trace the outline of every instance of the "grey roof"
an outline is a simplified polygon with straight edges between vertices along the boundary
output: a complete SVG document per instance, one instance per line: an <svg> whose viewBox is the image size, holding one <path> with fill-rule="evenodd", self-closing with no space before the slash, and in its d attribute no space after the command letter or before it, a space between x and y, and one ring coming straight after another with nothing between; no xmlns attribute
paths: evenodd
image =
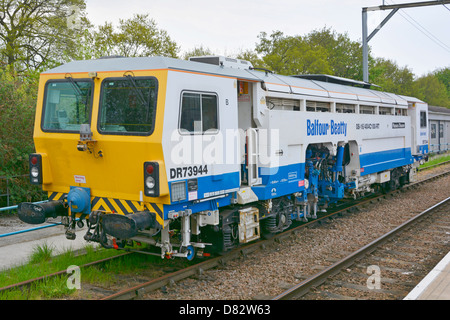
<svg viewBox="0 0 450 320"><path fill-rule="evenodd" d="M428 105L430 106L428 106L429 112L438 113L445 113L450 114L450 109L444 107L432 106Z"/></svg>
<svg viewBox="0 0 450 320"><path fill-rule="evenodd" d="M211 74L225 75L245 79L257 81L258 79L253 76L246 70L231 68L225 68L218 66L208 64L165 57L135 57L129 58L121 57L119 58L106 58L90 60L77 61L73 61L42 73L44 74L59 73L90 72L124 71L134 70L174 69L192 71Z"/></svg>
<svg viewBox="0 0 450 320"><path fill-rule="evenodd" d="M262 71L245 69L232 68L192 61L188 61L165 57L140 57L128 58L120 57L118 58L100 59L70 62L47 71L42 74L60 73L93 72L140 70L169 69L190 71L232 77L245 80L258 81L263 81L269 91L297 94L328 98L341 98L339 99L358 101L362 104L367 103L378 103L391 104L404 107L410 102L422 102L414 97L406 97L374 90L315 80L304 79L297 77L279 75Z"/></svg>

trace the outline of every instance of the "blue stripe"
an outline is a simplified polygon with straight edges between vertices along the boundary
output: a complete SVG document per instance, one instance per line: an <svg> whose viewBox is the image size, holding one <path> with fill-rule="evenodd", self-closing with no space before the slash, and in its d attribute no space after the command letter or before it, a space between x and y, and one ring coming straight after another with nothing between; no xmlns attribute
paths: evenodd
<svg viewBox="0 0 450 320"><path fill-rule="evenodd" d="M262 180L262 185L252 187L259 200L266 200L302 191L304 190L304 186L299 186L300 182L304 180L305 167L305 163L299 163L278 167L269 168L263 167L259 167L259 173Z"/></svg>
<svg viewBox="0 0 450 320"><path fill-rule="evenodd" d="M197 203L190 201L177 204L167 205L163 205L164 213L164 219L167 220L169 212L174 212L183 211L187 209L192 210L192 213L195 213L208 210L215 210L218 208L230 205L231 203L232 195L230 192L228 196L222 198L209 200Z"/></svg>
<svg viewBox="0 0 450 320"><path fill-rule="evenodd" d="M254 186L252 188L259 200L266 200L303 191L304 187L305 163L299 163L284 166L271 168L259 167L259 174L262 179L262 185ZM365 169L360 175L366 175L372 173L379 172L414 163L410 148L397 149L379 152L360 155L360 161L361 167ZM198 183L198 187L196 200L212 197L217 195L224 194L225 190L236 189L240 188L239 171L220 175L200 177L196 178ZM168 212L191 209L193 213L206 210L215 210L216 206L221 207L231 204L231 192L227 197L196 203L188 200L187 179L170 182L169 187L173 182L186 181L186 200L181 201L170 205L164 205L164 218L167 219Z"/></svg>
<svg viewBox="0 0 450 320"><path fill-rule="evenodd" d="M217 201L219 202L219 206L231 205L231 195L230 192L226 192L227 190L240 188L240 172L232 172L230 173L216 175L193 177L194 178L180 180L169 182L169 189L171 194L171 184L175 182L185 181L185 185L186 199L178 202L174 202L170 205L164 205L164 218L167 219L167 213L171 211L177 211L191 209L193 213L205 210L212 210L216 209ZM187 185L188 185L187 181L192 179L197 179L197 184L198 188L196 191L196 197L189 202L189 193ZM226 193L230 194L228 197L213 202L207 201L201 203L195 204L191 201L222 195ZM171 198L172 200L172 193Z"/></svg>
<svg viewBox="0 0 450 320"><path fill-rule="evenodd" d="M378 152L365 154L360 155L360 165L363 170L361 173L362 176L373 173L380 172L402 166L412 164L414 160L411 154L411 148L402 148L400 149L396 149Z"/></svg>
<svg viewBox="0 0 450 320"><path fill-rule="evenodd" d="M262 179L262 184L265 185L290 182L302 180L304 179L305 163L299 163L278 167L259 167L259 175Z"/></svg>

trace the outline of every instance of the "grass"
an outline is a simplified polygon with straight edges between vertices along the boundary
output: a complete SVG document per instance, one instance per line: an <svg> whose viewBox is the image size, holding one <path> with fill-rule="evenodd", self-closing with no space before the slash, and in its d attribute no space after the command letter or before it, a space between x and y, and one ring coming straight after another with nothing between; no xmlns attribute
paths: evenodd
<svg viewBox="0 0 450 320"><path fill-rule="evenodd" d="M106 288L110 288L119 283L120 279L135 279L141 276L150 277L161 276L166 268L176 267L188 263L181 259L164 260L159 257L141 254L131 254L87 268L83 268L80 273L81 285L82 289L84 284L92 284ZM34 249L27 264L0 273L0 288L6 286L52 273L66 270L70 265L81 266L93 261L124 253L124 251L108 250L102 248L96 249L91 246L85 247L86 255L75 256L74 251L68 250L58 256L54 256L55 249L50 245L44 244ZM17 289L4 292L0 292L0 300L32 300L65 299L77 299L83 296L84 290L68 289L67 282L71 274L63 274L62 276L41 281L26 289Z"/></svg>
<svg viewBox="0 0 450 320"><path fill-rule="evenodd" d="M65 270L72 265L80 266L92 261L105 258L122 253L114 250L96 250L91 246L86 246L86 255L75 256L74 251L68 250L57 256L54 256L54 247L47 244L43 244L34 248L27 264L14 268L0 272L0 287L4 287L12 284L17 283L49 274ZM29 300L52 299L57 299L72 293L76 290L67 288L67 280L69 274L66 276L58 277L44 280L34 285L29 289L23 291L18 289L0 293L0 300ZM101 279L101 273L98 273L96 279Z"/></svg>
<svg viewBox="0 0 450 320"><path fill-rule="evenodd" d="M37 246L32 249L32 253L29 259L29 264L34 264L51 260L55 248L51 246L46 243L45 243L41 246Z"/></svg>
<svg viewBox="0 0 450 320"><path fill-rule="evenodd" d="M450 161L450 155L446 154L448 155L437 156L430 160L426 162L422 165L420 167L421 169L429 167L433 165L435 165L446 161Z"/></svg>

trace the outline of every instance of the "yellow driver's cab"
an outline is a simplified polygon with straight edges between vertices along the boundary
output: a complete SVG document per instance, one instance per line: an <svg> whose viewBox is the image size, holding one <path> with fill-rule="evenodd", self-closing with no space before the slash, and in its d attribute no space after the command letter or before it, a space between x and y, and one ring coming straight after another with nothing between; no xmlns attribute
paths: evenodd
<svg viewBox="0 0 450 320"><path fill-rule="evenodd" d="M19 208L19 218L30 223L43 223L48 216L67 216L67 238L74 238L75 218L88 218L92 211L125 215L147 211L151 213L151 225L156 228L164 226L162 209L163 203L170 203L161 144L167 69L129 71L139 67L131 65L137 61L119 58L72 62L41 74L35 119L34 138L36 153L30 155L30 179L32 184L42 185L43 190L48 191L49 202L41 205L22 203Z"/></svg>

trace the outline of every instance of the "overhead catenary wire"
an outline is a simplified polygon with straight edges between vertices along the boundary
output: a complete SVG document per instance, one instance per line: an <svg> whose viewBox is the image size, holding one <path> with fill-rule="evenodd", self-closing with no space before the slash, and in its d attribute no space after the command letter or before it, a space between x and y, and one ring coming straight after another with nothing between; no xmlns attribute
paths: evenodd
<svg viewBox="0 0 450 320"><path fill-rule="evenodd" d="M400 8L399 13L400 15L414 27L439 46L445 50L450 53L450 47L435 36L418 22L407 13L401 9ZM391 3L387 3L390 4L396 4L393 2ZM445 8L449 9L448 7ZM404 13L405 15L402 14Z"/></svg>

